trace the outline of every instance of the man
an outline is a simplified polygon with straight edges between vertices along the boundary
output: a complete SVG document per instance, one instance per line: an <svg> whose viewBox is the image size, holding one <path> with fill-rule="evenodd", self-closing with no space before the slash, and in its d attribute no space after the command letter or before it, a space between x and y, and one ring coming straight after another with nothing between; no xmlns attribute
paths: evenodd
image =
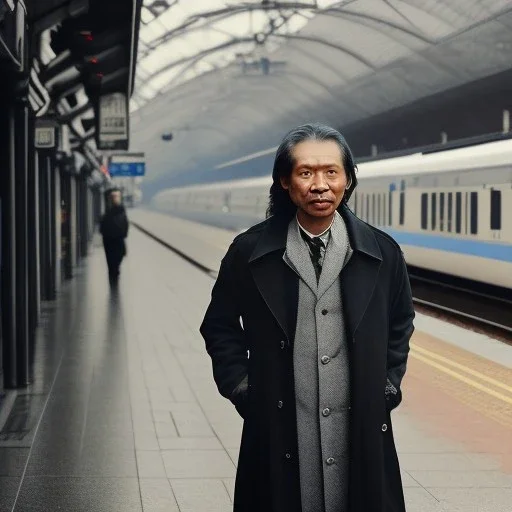
<svg viewBox="0 0 512 512"><path fill-rule="evenodd" d="M359 220L345 205L357 184L354 161L345 139L334 129L320 125L304 125L288 133L276 153L267 219L235 238L223 261L201 329L212 361L214 376L221 394L232 401L244 420L233 508L237 512L403 512L405 508L398 461L392 433L390 411L401 402L400 384L405 371L414 314L409 283L401 249L389 236Z"/></svg>
<svg viewBox="0 0 512 512"><path fill-rule="evenodd" d="M120 265L126 253L125 239L128 233L128 221L125 209L122 203L121 191L114 189L109 194L109 204L107 204L107 210L100 222L100 232L103 237L103 242L107 261L110 285L115 285L118 281Z"/></svg>

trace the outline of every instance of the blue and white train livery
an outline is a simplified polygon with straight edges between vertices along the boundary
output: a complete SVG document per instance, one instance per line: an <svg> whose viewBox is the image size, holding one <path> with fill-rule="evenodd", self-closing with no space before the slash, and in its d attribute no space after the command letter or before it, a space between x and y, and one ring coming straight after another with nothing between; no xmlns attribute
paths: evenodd
<svg viewBox="0 0 512 512"><path fill-rule="evenodd" d="M365 221L376 226L392 235L403 249L407 262L411 265L512 289L512 140L506 140L428 154L421 153L359 164L358 176L359 184L349 203L354 212ZM271 181L270 176L256 178L190 186L162 191L153 200L154 207L172 214L233 229L243 229L264 218ZM263 151L243 160L253 160L254 167L258 167L258 160L268 153Z"/></svg>

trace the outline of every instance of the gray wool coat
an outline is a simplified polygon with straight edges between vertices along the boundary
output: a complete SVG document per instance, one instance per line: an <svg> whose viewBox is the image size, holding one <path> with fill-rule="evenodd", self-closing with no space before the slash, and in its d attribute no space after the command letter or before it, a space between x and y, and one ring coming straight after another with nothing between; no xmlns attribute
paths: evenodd
<svg viewBox="0 0 512 512"><path fill-rule="evenodd" d="M345 225L341 216L337 214L333 222L319 280L317 280L307 244L300 234L297 219L293 219L289 226L284 260L299 276L299 297L293 359L297 421L299 465L302 509L309 512L343 512L347 510L349 466L348 453L350 401L350 374L348 349L341 295L340 273L352 253Z"/></svg>
<svg viewBox="0 0 512 512"><path fill-rule="evenodd" d="M294 348L298 314L300 278L283 259L286 248L290 218L271 217L235 238L222 262L218 277L212 291L212 298L200 329L212 360L213 374L220 393L228 399L242 380L248 376L249 388L235 404L244 421L235 488L234 512L309 512L302 507L294 368ZM345 224L353 253L339 275L350 368L350 388L348 512L405 512L405 507L390 413L401 401L401 381L405 372L414 313L407 271L399 246L386 234L360 220L344 205L339 208Z"/></svg>

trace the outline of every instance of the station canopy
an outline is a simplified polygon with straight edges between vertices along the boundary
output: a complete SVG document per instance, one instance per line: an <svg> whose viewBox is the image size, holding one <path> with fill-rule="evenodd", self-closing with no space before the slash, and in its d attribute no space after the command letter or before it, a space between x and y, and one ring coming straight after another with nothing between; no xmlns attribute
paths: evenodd
<svg viewBox="0 0 512 512"><path fill-rule="evenodd" d="M282 1L258 0L144 0L135 91L132 100L132 149L147 151L148 180L169 174L211 169L221 163L276 144L288 129L302 122L317 120L341 127L439 92L509 69L512 46L512 3L508 0L347 0L340 2L325 0Z"/></svg>

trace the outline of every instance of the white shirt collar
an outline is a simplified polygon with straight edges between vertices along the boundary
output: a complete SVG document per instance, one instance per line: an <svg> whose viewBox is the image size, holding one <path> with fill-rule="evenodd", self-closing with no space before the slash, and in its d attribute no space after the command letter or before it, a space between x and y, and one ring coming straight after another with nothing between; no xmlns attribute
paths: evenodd
<svg viewBox="0 0 512 512"><path fill-rule="evenodd" d="M298 223L299 228L303 230L305 234L311 238L319 237L323 239L327 237L334 222L334 219L336 215L334 215L332 220L331 223L328 228L321 233L317 235L315 235L311 233L302 226L299 221L297 217L297 225Z"/></svg>

